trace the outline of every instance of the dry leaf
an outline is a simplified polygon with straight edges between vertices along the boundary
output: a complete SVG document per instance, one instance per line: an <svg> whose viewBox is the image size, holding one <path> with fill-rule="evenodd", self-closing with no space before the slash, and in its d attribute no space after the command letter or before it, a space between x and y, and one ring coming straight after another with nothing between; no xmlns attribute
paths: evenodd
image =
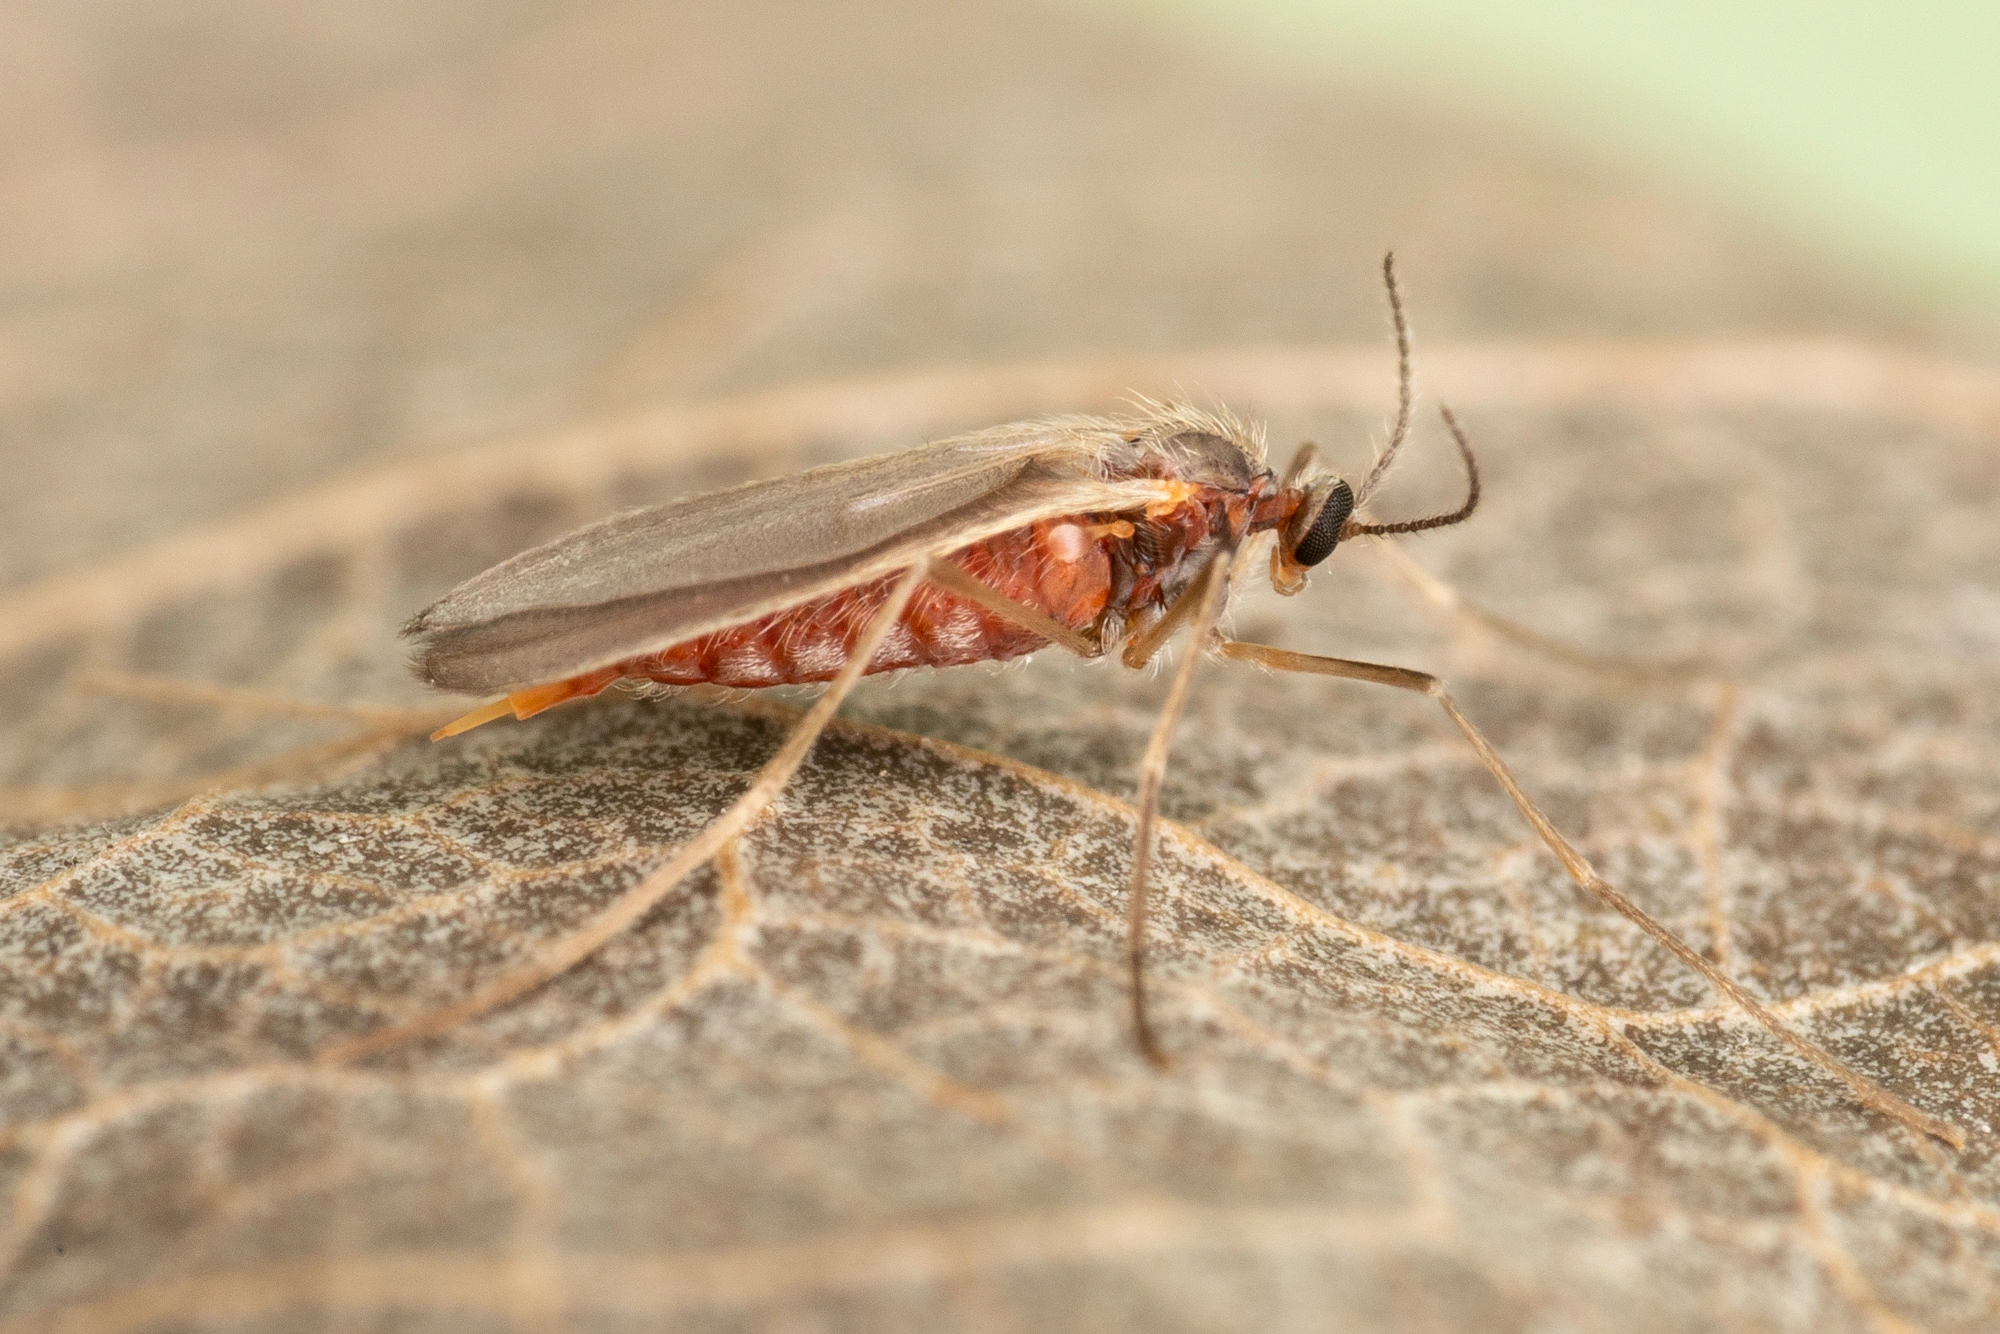
<svg viewBox="0 0 2000 1334"><path fill-rule="evenodd" d="M176 110L141 38L94 37L141 74L47 93L46 123L130 98L166 129L95 145L130 213L66 195L82 129L0 181L11 233L80 295L8 319L7 420L36 506L8 525L0 606L7 810L0 930L0 1329L1988 1329L2000 1316L2000 1006L1999 375L1891 341L1892 325L1684 212L1443 125L1267 90L1111 34L997 7L947 22L888 4L858 9L493 9L476 31L333 46L319 81L270 82L262 103ZM1489 502L1476 523L1409 548L1481 604L1600 652L1712 663L1720 676L1642 687L1540 660L1430 606L1366 547L1338 552L1302 598L1247 597L1234 616L1244 636L1442 669L1551 813L1620 886L1844 1058L1971 1136L1950 1155L1865 1111L1567 883L1427 700L1207 664L1175 752L1154 941L1171 1075L1134 1055L1119 964L1133 769L1163 683L1100 663L961 670L866 683L769 821L625 937L529 1001L359 1069L314 1062L330 1042L460 994L587 915L720 809L783 734L783 703L606 700L429 746L393 627L445 586L528 543L620 506L1143 389L1210 392L1359 466L1392 387L1369 273L1379 241L1404 232L1425 385L1458 407L1483 447ZM118 351L171 311L232 370L180 351L135 371ZM1385 502L1413 509L1452 492L1452 461L1432 436ZM741 168L777 125L797 130L787 187ZM150 699L72 690L109 672L187 686ZM81 21L53 9L37 17L42 52ZM1860 323L1856 342L1771 336ZM1059 106L1064 130L1001 135ZM257 247L189 248L230 225ZM62 199L96 230L48 226Z"/></svg>

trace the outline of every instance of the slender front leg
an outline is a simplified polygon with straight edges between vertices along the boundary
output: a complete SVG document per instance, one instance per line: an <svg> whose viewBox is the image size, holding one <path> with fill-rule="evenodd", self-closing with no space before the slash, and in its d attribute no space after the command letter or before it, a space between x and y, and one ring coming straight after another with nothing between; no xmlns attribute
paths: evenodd
<svg viewBox="0 0 2000 1334"><path fill-rule="evenodd" d="M1282 671L1317 674L1396 687L1435 698L1524 817L1577 885L1625 916L1810 1063L1843 1080L1864 1104L1923 1134L1931 1135L1955 1148L1964 1148L1965 1136L1956 1126L1920 1111L1787 1026L1733 979L1605 880L1562 835L1530 799L1487 739L1463 714L1440 679L1427 673L1403 668L1307 654L1238 641L1222 640L1216 646L1223 655Z"/></svg>
<svg viewBox="0 0 2000 1334"><path fill-rule="evenodd" d="M1185 621L1196 612L1209 586L1205 571L1160 614L1126 641L1121 657L1124 666L1135 669L1145 667Z"/></svg>
<svg viewBox="0 0 2000 1334"><path fill-rule="evenodd" d="M907 570L869 623L842 669L741 796L657 870L639 881L590 921L523 966L482 987L466 999L329 1047L317 1057L320 1064L339 1064L423 1037L436 1035L523 996L584 960L656 906L677 884L755 822L778 796L867 666L929 572L928 561Z"/></svg>
<svg viewBox="0 0 2000 1334"><path fill-rule="evenodd" d="M1609 679L1648 685L1682 686L1716 680L1714 668L1700 661L1650 662L1602 653L1568 644L1479 606L1421 564L1395 541L1380 541L1372 548L1434 605L1450 616L1461 618L1503 640L1578 671Z"/></svg>
<svg viewBox="0 0 2000 1334"><path fill-rule="evenodd" d="M1196 581L1147 632L1153 636L1145 657L1157 651L1165 636L1154 634L1164 625L1169 627L1186 618L1193 621L1188 651L1176 668L1166 700L1141 761L1133 867L1128 897L1128 953L1135 1039L1148 1060L1164 1070L1170 1063L1151 1026L1147 1010L1145 984L1145 937L1148 910L1147 887L1159 798L1174 732L1185 705L1192 679L1219 617L1236 549L1225 546L1213 556ZM1125 661L1133 662L1129 646Z"/></svg>

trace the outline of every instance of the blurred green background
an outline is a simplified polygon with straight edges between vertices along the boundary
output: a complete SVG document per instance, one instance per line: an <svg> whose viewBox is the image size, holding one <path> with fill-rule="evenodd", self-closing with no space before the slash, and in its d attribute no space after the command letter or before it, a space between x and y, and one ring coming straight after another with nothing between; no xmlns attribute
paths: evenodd
<svg viewBox="0 0 2000 1334"><path fill-rule="evenodd" d="M1145 14L1213 44L1219 58L1274 64L1436 104L1442 99L1641 178L1677 180L1778 235L1787 236L1898 303L2000 325L2000 0L1502 0L1071 0L1080 5Z"/></svg>

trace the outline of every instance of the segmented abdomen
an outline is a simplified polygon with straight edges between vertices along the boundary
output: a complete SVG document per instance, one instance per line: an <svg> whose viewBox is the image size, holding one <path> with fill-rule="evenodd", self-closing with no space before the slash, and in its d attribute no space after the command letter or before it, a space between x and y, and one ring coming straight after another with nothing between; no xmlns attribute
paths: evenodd
<svg viewBox="0 0 2000 1334"><path fill-rule="evenodd" d="M708 684L750 688L829 681L846 665L854 645L887 598L899 575L892 575L550 686L516 693L517 712L537 712L569 698L594 694L620 678L680 685ZM979 581L1075 630L1091 626L1103 612L1111 590L1111 567L1103 539L1089 531L1087 518L1046 520L991 537L953 554L952 560ZM1019 657L1045 647L1048 641L965 598L927 582L916 592L866 670L871 673L925 666L948 666Z"/></svg>

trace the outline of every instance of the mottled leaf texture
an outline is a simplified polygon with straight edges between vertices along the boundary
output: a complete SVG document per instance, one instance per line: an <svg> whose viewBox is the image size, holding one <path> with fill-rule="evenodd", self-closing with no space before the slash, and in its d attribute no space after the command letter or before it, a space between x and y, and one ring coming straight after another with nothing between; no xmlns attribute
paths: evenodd
<svg viewBox="0 0 2000 1334"><path fill-rule="evenodd" d="M1012 3L359 5L306 11L257 3L13 5L0 22L0 413L9 477L1 528L0 1331L34 1331L1986 1330L2000 1325L2000 375L1711 215L1452 118L1268 80L1128 30ZM1241 636L1442 670L1554 818L1613 880L1814 1039L1969 1137L1955 1154L1867 1111L1567 882L1429 701L1371 687L1204 664L1168 782L1153 946L1167 1074L1133 1052L1119 952L1136 764L1164 679L1059 660L865 682L769 820L584 967L449 1036L344 1068L315 1059L337 1041L467 994L589 915L723 807L780 739L800 700L597 700L431 746L420 732L455 709L409 680L394 627L454 582L526 545L618 508L1045 411L1112 409L1126 389L1218 397L1360 469L1393 398L1376 263L1400 248L1427 393L1451 400L1483 448L1488 500L1475 522L1405 548L1480 605L1590 650L1690 666L1652 683L1575 669L1446 613L1366 542L1338 551L1296 600L1247 591L1233 615ZM1456 466L1431 417L1381 511L1453 503Z"/></svg>

